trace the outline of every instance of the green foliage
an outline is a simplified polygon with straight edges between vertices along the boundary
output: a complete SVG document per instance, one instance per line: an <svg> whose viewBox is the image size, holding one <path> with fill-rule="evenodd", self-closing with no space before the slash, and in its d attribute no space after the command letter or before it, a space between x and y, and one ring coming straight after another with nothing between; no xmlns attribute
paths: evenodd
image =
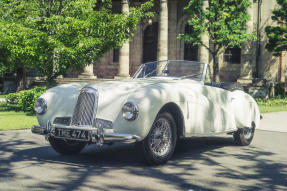
<svg viewBox="0 0 287 191"><path fill-rule="evenodd" d="M275 85L275 96L285 97L286 96L285 93L285 83L283 82L281 83L279 83Z"/></svg>
<svg viewBox="0 0 287 191"><path fill-rule="evenodd" d="M200 0L190 0L188 4L184 9L188 14L189 16L188 24L192 27L193 31L192 34L180 34L179 37L185 40L185 42L193 44L194 46L198 45L206 47L213 56L213 62L215 63L213 68L214 72L214 79L218 68L218 54L226 48L229 47L241 47L242 43L249 39L255 39L255 35L247 33L247 28L246 23L251 17L247 14L247 10L251 4L249 0L209 0L209 5L204 11L202 6L204 1ZM208 35L210 43L214 46L210 48L209 43L205 45L201 38L205 33Z"/></svg>
<svg viewBox="0 0 287 191"><path fill-rule="evenodd" d="M42 75L47 76L49 81L51 81L58 76L64 74L69 69L78 70L102 57L107 52L114 48L122 46L122 43L130 38L140 20L153 15L148 11L153 5L153 1L151 0L143 4L139 7L130 9L130 14L112 14L112 0L61 0L57 1L51 0L0 0L0 43L3 48L9 52L8 56L12 63L22 62L28 68L36 68Z"/></svg>
<svg viewBox="0 0 287 191"><path fill-rule="evenodd" d="M9 104L15 104L23 110L21 111L32 113L34 112L34 104L39 97L46 91L46 87L35 87L35 88L28 90L24 90L17 93L11 93L6 96L7 102Z"/></svg>
<svg viewBox="0 0 287 191"><path fill-rule="evenodd" d="M278 26L267 26L265 29L268 38L268 42L266 46L266 49L271 52L276 56L279 56L282 51L286 51L287 49L287 0L277 0L278 5L273 12L272 19L272 20L276 22Z"/></svg>
<svg viewBox="0 0 287 191"><path fill-rule="evenodd" d="M5 96L6 100L7 98L7 103L12 104L18 104L19 100L18 101L19 97L19 94L17 93L11 93Z"/></svg>
<svg viewBox="0 0 287 191"><path fill-rule="evenodd" d="M259 106L282 106L287 107L287 98L281 98L279 95L278 97L267 99L265 99L257 98L256 101Z"/></svg>
<svg viewBox="0 0 287 191"><path fill-rule="evenodd" d="M8 65L9 61L8 61L9 59L9 51L6 51L8 50L0 46L0 77L1 77L7 72L9 72L9 63Z"/></svg>

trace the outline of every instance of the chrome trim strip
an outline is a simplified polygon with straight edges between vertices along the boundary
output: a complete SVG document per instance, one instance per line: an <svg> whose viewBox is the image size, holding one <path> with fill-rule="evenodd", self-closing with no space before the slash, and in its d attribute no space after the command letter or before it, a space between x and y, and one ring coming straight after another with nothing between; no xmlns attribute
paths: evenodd
<svg viewBox="0 0 287 191"><path fill-rule="evenodd" d="M135 135L129 134L112 133L104 133L104 136L105 140L108 139L120 139L127 140L131 140L135 139L136 140L140 140L140 137Z"/></svg>
<svg viewBox="0 0 287 191"><path fill-rule="evenodd" d="M228 130L227 130L220 132L203 133L191 133L185 134L184 138L197 137L204 137L209 136L207 137L217 136L217 135L236 132L238 129L230 129Z"/></svg>

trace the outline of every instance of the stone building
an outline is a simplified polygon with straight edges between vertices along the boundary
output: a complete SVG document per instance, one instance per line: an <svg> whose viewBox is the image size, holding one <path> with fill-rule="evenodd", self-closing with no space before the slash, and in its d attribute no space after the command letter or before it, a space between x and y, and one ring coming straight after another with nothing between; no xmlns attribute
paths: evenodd
<svg viewBox="0 0 287 191"><path fill-rule="evenodd" d="M191 32L187 24L188 18L183 9L187 4L189 0L155 0L155 4L154 8L155 16L151 21L142 21L138 26L133 38L128 42L126 42L120 50L116 49L108 53L99 61L85 68L84 76L96 76L99 78L119 78L132 76L141 63L158 60L191 60L204 62L212 65L212 61L211 57L206 49L202 47L195 47L177 38L178 34ZM219 60L219 73L220 81L245 81L250 82L256 78L263 78L273 82L280 80L284 80L283 76L287 75L287 55L284 51L281 57L275 57L265 49L267 38L265 32L265 27L272 24L271 16L277 0L251 0L252 6L248 9L251 19L247 24L248 32L253 32L258 35L258 40L253 42L251 41L245 43L242 48L230 48L220 55ZM113 8L116 11L129 12L129 7L139 5L142 0L113 0ZM208 7L208 0L204 0L203 7ZM202 40L208 42L208 36L204 35Z"/></svg>

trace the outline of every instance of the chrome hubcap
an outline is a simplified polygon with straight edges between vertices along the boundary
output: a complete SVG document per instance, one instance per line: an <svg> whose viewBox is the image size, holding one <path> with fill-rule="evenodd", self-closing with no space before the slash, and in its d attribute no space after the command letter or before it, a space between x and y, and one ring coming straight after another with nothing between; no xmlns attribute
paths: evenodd
<svg viewBox="0 0 287 191"><path fill-rule="evenodd" d="M172 139L172 133L170 124L167 119L161 118L154 123L150 136L150 147L153 153L157 155L158 156L163 156L168 153L169 150L171 145Z"/></svg>

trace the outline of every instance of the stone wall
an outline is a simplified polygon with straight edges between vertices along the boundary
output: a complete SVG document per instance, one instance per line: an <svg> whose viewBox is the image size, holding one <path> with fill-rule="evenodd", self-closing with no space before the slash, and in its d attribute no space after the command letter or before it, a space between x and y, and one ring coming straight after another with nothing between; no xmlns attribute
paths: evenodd
<svg viewBox="0 0 287 191"><path fill-rule="evenodd" d="M278 75L278 69L279 59L268 52L265 48L267 41L265 32L265 28L267 25L274 24L271 19L272 10L275 6L275 0L266 1L262 1L261 10L261 14L258 19L258 0L253 0L253 9L249 11L252 14L253 22L249 23L250 31L256 33L257 29L257 21L260 20L259 30L260 32L260 39L259 78L265 78L269 81L277 81ZM184 60L184 44L183 40L176 39L179 33L183 33L187 22L187 17L183 11L183 7L187 4L188 0L168 0L168 16L169 14L168 22L168 59ZM256 69L256 48L257 46L256 41L248 45L250 50L243 49L242 52L243 55L241 59L243 63L233 64L224 62L224 54L222 53L219 57L219 76L221 81L235 81L245 75L249 78L255 77ZM145 21L140 23L138 26L134 36L130 41L129 72L130 76L132 76L142 62L143 58L143 47L144 31L149 24ZM100 78L112 78L118 74L119 63L113 62L113 50L105 55L102 59L94 64L94 74ZM283 52L282 63L282 80L284 80L284 76L287 75L287 54ZM159 0L155 0L155 5L154 9L155 13L155 18L151 21L155 22L159 22ZM121 9L121 1L115 1L114 4L115 9ZM208 59L211 66L213 65L210 54ZM130 6L134 6L136 2L131 1ZM243 65L247 63L247 67Z"/></svg>

